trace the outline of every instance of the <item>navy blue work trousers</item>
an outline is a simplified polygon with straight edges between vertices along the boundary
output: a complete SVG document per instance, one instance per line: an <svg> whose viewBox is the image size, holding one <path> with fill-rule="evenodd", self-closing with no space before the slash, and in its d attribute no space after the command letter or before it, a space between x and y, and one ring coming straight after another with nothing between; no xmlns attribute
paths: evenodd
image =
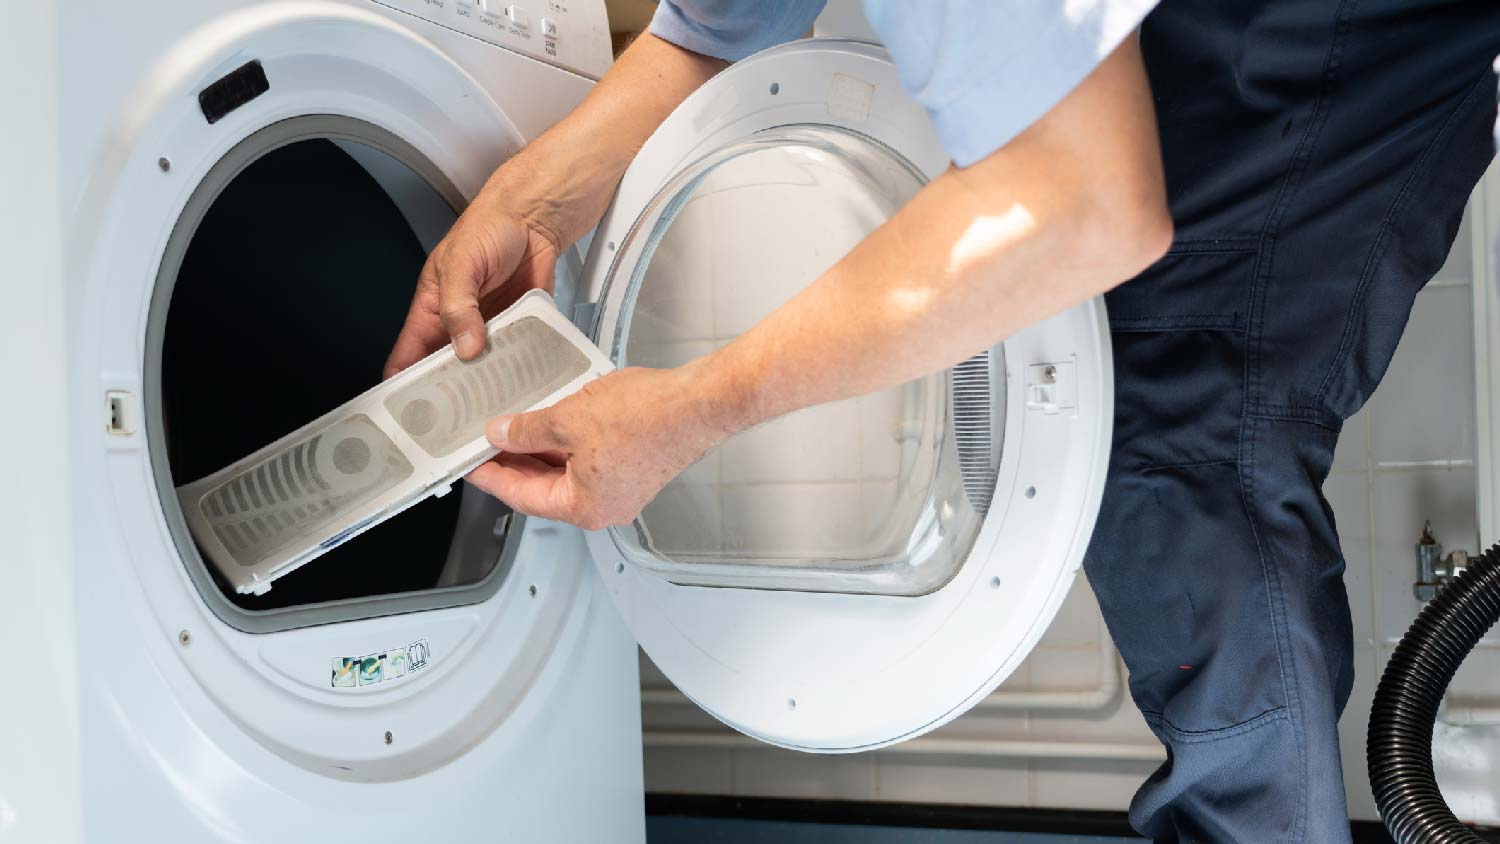
<svg viewBox="0 0 1500 844"><path fill-rule="evenodd" d="M1353 681L1351 622L1334 516L1321 492L1342 422L1360 408L1379 383L1403 330L1416 293L1440 268L1455 236L1466 200L1491 157L1497 86L1489 66L1500 50L1500 0L1165 0L1143 25L1141 41L1157 110L1176 238L1167 257L1107 296L1117 373L1115 427L1110 475L1085 568L1129 671L1131 695L1168 751L1169 759L1139 790L1129 812L1134 827L1157 842L1348 842L1349 830L1336 727Z"/></svg>

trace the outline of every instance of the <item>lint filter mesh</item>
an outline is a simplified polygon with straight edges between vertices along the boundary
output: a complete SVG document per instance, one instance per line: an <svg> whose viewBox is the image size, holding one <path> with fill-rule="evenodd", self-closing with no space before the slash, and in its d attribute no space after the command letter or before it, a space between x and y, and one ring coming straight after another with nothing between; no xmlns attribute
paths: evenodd
<svg viewBox="0 0 1500 844"><path fill-rule="evenodd" d="M286 448L273 451L199 498L196 505L218 541L234 557L237 565L253 565L280 549L312 539L330 527L338 528L341 515L412 477L413 466L366 415L358 414L337 422Z"/></svg>
<svg viewBox="0 0 1500 844"><path fill-rule="evenodd" d="M404 431L433 457L443 457L483 433L485 425L493 416L525 410L585 372L589 366L588 358L559 333L535 317L526 317L490 333L491 353L473 364L452 357L419 382L407 385L385 399L385 406Z"/></svg>
<svg viewBox="0 0 1500 844"><path fill-rule="evenodd" d="M488 348L477 361L463 362L447 346L404 372L285 437L211 475L177 488L183 514L202 553L241 593L264 593L277 578L429 496L444 493L455 480L496 453L483 436L486 423L497 415L529 411L555 403L614 367L556 308L547 294L534 290L487 324Z"/></svg>

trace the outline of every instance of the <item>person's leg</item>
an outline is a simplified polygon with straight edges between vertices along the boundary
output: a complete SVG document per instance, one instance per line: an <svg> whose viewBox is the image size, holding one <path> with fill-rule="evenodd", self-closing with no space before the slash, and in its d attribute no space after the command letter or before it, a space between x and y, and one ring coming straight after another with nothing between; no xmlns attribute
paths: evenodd
<svg viewBox="0 0 1500 844"><path fill-rule="evenodd" d="M1468 194L1486 163L1496 90L1488 66L1500 48L1500 4L1371 0L1293 0L1251 3L1169 0L1144 24L1142 42L1157 104L1177 241L1163 262L1108 296L1116 359L1116 430L1109 482L1085 568L1130 673L1132 696L1170 752L1169 761L1139 790L1130 814L1139 831L1162 842L1339 842L1349 838L1336 727L1353 681L1349 611L1333 515L1320 494L1341 422L1369 397L1388 363L1417 289L1442 265Z"/></svg>

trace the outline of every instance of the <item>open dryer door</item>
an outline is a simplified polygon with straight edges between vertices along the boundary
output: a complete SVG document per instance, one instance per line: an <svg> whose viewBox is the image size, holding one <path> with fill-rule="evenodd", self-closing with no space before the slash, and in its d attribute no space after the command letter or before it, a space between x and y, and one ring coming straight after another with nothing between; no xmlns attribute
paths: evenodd
<svg viewBox="0 0 1500 844"><path fill-rule="evenodd" d="M844 752L878 747L923 733L957 716L996 687L1030 652L1068 591L1092 532L1105 474L1112 415L1111 364L1103 304L1095 300L1033 327L953 369L869 396L808 409L725 441L663 490L633 525L590 534L590 550L613 598L645 651L685 694L725 723L766 742L807 751ZM645 144L596 233L584 275L596 340L618 365L676 366L724 344L805 287L949 165L922 109L902 92L894 68L879 47L848 41L813 40L776 48L735 65L690 97Z"/></svg>

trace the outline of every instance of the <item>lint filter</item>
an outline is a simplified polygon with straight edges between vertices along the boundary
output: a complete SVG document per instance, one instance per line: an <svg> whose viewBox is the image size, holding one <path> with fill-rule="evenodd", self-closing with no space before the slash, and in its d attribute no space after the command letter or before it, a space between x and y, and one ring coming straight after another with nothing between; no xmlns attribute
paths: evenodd
<svg viewBox="0 0 1500 844"><path fill-rule="evenodd" d="M471 363L459 360L449 345L385 382L228 467L177 489L181 510L201 551L240 594L264 594L273 581L428 497L447 493L455 481L496 453L484 436L485 423L496 416L547 407L613 369L611 362L558 310L547 293L533 290L487 323L488 349Z"/></svg>

